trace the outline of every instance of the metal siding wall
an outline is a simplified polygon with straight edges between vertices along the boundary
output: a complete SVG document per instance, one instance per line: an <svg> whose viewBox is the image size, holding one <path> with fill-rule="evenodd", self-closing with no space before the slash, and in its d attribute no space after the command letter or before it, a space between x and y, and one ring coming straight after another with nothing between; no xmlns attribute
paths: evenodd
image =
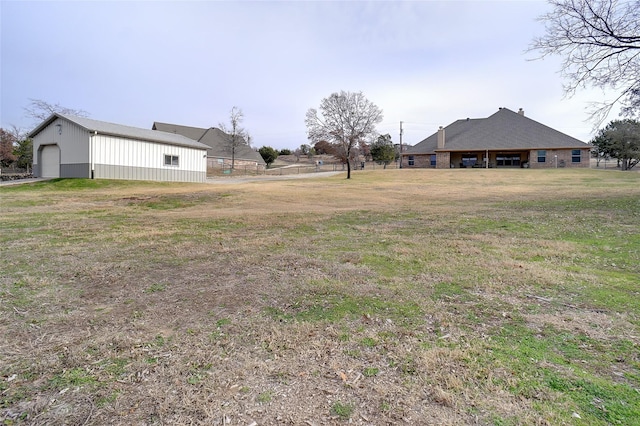
<svg viewBox="0 0 640 426"><path fill-rule="evenodd" d="M201 172L184 170L180 171L171 171L154 168L146 168L98 164L95 169L95 174L101 178L115 179L136 180L170 181L193 182L204 182L206 178L206 174Z"/></svg>
<svg viewBox="0 0 640 426"><path fill-rule="evenodd" d="M175 146L102 135L97 135L94 139L94 152L95 178L173 181L191 181L200 182L206 180L206 161L204 157L205 151L191 148ZM171 155L178 155L181 163L178 167L164 166L164 154Z"/></svg>
<svg viewBox="0 0 640 426"><path fill-rule="evenodd" d="M85 163L83 164L60 164L60 178L90 178L90 163Z"/></svg>
<svg viewBox="0 0 640 426"><path fill-rule="evenodd" d="M61 141L60 145L61 149L61 164L86 164L89 159L89 132L73 123L64 120L60 120L62 125L62 135L60 135Z"/></svg>

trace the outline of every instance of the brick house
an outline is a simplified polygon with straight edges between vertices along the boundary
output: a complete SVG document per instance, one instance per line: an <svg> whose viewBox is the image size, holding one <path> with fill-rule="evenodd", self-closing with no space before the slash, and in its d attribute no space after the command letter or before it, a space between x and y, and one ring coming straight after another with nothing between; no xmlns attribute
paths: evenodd
<svg viewBox="0 0 640 426"><path fill-rule="evenodd" d="M440 127L437 132L402 153L401 159L403 168L501 168L506 167L516 168L520 167L541 168L572 167L589 167L591 146L581 141L526 117L522 108L517 113L505 108L500 108L497 112L487 118L458 120L445 127Z"/></svg>

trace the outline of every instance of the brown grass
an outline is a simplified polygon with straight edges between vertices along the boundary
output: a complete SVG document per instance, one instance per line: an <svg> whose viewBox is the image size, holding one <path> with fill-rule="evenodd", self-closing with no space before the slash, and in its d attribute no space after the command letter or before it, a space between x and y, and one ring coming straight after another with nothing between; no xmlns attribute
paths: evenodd
<svg viewBox="0 0 640 426"><path fill-rule="evenodd" d="M512 203L640 195L638 176L596 171L470 170L388 170L356 173L350 182L340 176L324 179L248 182L235 185L115 184L88 190L61 191L46 187L31 191L1 189L3 274L0 280L0 378L2 382L0 416L6 423L51 424L341 424L348 421L331 411L336 402L353 405L352 424L488 424L500 419L511 424L547 424L569 420L574 406L551 391L540 389L538 394L523 396L508 391L519 380L505 364L484 365L477 359L486 352L494 330L520 316L531 329L552 327L603 341L640 333L636 313L571 309L529 297L542 289L555 289L552 298L573 306L577 302L557 288L577 274L559 265L572 262L568 253L580 251L573 242L544 237L533 247L522 236L460 229L477 221L509 218ZM533 221L545 211L517 211ZM437 293L454 282L463 292ZM392 263L403 263L414 272L398 273ZM548 263L526 260L537 256L553 259ZM329 316L345 303L343 316ZM367 367L378 368L378 374L363 374ZM541 400L551 412L535 407ZM586 280L597 278L583 271Z"/></svg>

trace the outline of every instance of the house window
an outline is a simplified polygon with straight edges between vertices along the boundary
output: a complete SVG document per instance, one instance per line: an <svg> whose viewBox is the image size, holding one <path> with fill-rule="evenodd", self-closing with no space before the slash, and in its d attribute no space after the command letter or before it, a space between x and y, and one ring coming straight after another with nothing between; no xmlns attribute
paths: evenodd
<svg viewBox="0 0 640 426"><path fill-rule="evenodd" d="M436 154L431 154L430 159L430 165L432 166L436 166Z"/></svg>
<svg viewBox="0 0 640 426"><path fill-rule="evenodd" d="M576 150L572 150L572 163L580 163L581 161L581 150L579 149L574 149Z"/></svg>
<svg viewBox="0 0 640 426"><path fill-rule="evenodd" d="M538 150L537 155L537 162L540 163L545 163L546 161L546 150Z"/></svg>
<svg viewBox="0 0 640 426"><path fill-rule="evenodd" d="M415 164L414 156L408 156L408 165L410 166L414 166Z"/></svg>
<svg viewBox="0 0 640 426"><path fill-rule="evenodd" d="M179 156L173 155L166 155L165 153L164 158L164 165L167 166L179 166Z"/></svg>
<svg viewBox="0 0 640 426"><path fill-rule="evenodd" d="M496 158L496 165L499 166L520 166L520 155L509 155L499 154Z"/></svg>
<svg viewBox="0 0 640 426"><path fill-rule="evenodd" d="M472 167L476 164L477 160L477 155L472 155L474 156L468 155L463 155L462 158L462 167Z"/></svg>

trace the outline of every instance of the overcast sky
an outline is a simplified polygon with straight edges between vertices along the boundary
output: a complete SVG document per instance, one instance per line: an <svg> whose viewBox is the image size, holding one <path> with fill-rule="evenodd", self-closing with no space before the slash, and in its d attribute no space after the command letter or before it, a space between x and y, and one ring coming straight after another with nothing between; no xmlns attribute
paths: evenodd
<svg viewBox="0 0 640 426"><path fill-rule="evenodd" d="M209 128L227 120L232 106L241 107L254 147L295 148L307 142L304 120L307 109L319 107L321 100L336 91L360 91L384 111L384 120L378 127L379 133L390 133L397 144L400 121L404 121L404 143L415 144L456 119L488 117L503 106L515 111L522 107L528 117L587 142L592 136L592 124L586 121L588 102L601 100L607 95L597 91L585 91L567 100L563 95L559 58L535 60L535 53L524 53L533 37L543 35L544 24L536 19L550 9L545 1L453 1L371 2L199 1L195 2L138 1L54 1L38 2L1 0L1 125L32 128L34 123L23 114L30 97L89 112L94 119L150 129L154 121Z"/></svg>

